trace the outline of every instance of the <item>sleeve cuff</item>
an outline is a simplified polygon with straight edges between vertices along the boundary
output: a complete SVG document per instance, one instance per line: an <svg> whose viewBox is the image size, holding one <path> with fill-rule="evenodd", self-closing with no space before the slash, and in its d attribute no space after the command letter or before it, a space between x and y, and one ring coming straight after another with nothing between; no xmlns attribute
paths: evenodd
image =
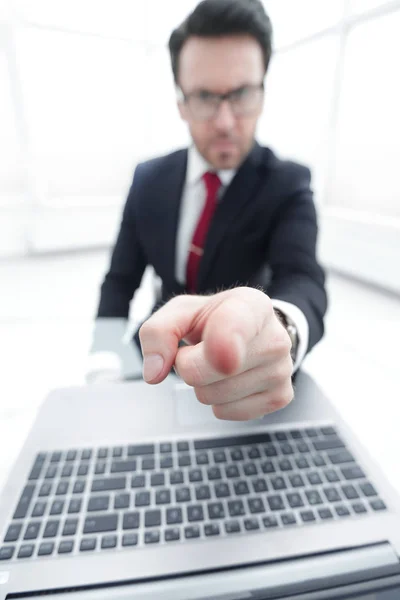
<svg viewBox="0 0 400 600"><path fill-rule="evenodd" d="M296 372L300 366L307 352L309 336L309 326L306 318L303 312L296 306L291 303L277 299L272 299L272 303L273 307L278 309L293 322L297 330L298 336L298 344L296 358L293 368L293 372Z"/></svg>

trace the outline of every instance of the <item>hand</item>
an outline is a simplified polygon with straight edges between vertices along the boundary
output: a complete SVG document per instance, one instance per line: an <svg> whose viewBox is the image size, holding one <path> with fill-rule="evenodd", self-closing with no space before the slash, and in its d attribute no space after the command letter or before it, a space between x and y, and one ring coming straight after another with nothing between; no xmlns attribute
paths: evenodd
<svg viewBox="0 0 400 600"><path fill-rule="evenodd" d="M275 314L269 297L262 292L252 288L241 287L209 296L178 296L168 302L144 323L139 333L144 359L143 376L148 383L155 384L164 380L173 366L185 382L193 387L199 401L204 404L211 405L216 418L232 420L245 420L254 419L284 407L293 399L293 389L291 379L293 365L290 355L291 342L288 334ZM181 339L190 345L177 348Z"/></svg>

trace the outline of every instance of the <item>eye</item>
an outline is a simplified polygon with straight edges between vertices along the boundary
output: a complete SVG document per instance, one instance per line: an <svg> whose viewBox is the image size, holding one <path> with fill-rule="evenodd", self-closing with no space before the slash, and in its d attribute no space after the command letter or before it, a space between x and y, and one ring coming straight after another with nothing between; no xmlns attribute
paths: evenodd
<svg viewBox="0 0 400 600"><path fill-rule="evenodd" d="M214 101L216 96L213 93L203 90L199 92L198 91L197 97L200 101L205 102L212 102Z"/></svg>

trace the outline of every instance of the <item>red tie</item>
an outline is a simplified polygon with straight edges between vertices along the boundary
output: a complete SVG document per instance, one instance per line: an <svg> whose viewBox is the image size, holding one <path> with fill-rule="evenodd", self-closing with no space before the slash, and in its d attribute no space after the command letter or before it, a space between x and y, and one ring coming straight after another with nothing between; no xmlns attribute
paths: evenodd
<svg viewBox="0 0 400 600"><path fill-rule="evenodd" d="M203 176L207 192L205 205L195 230L189 250L186 278L188 290L192 293L196 292L198 271L200 262L203 252L205 242L210 223L216 207L217 199L217 195L221 185L221 182L217 174L212 172L206 172Z"/></svg>

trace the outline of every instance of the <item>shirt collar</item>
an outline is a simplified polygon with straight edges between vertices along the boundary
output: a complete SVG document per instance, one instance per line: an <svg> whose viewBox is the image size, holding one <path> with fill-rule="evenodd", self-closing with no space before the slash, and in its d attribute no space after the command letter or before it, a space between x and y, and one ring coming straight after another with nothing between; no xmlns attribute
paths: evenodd
<svg viewBox="0 0 400 600"><path fill-rule="evenodd" d="M191 145L188 151L188 161L186 177L186 184L191 185L197 183L206 172L214 170L202 156L194 145ZM218 170L217 173L224 187L226 187L230 184L236 173L236 169L231 169L227 170Z"/></svg>

